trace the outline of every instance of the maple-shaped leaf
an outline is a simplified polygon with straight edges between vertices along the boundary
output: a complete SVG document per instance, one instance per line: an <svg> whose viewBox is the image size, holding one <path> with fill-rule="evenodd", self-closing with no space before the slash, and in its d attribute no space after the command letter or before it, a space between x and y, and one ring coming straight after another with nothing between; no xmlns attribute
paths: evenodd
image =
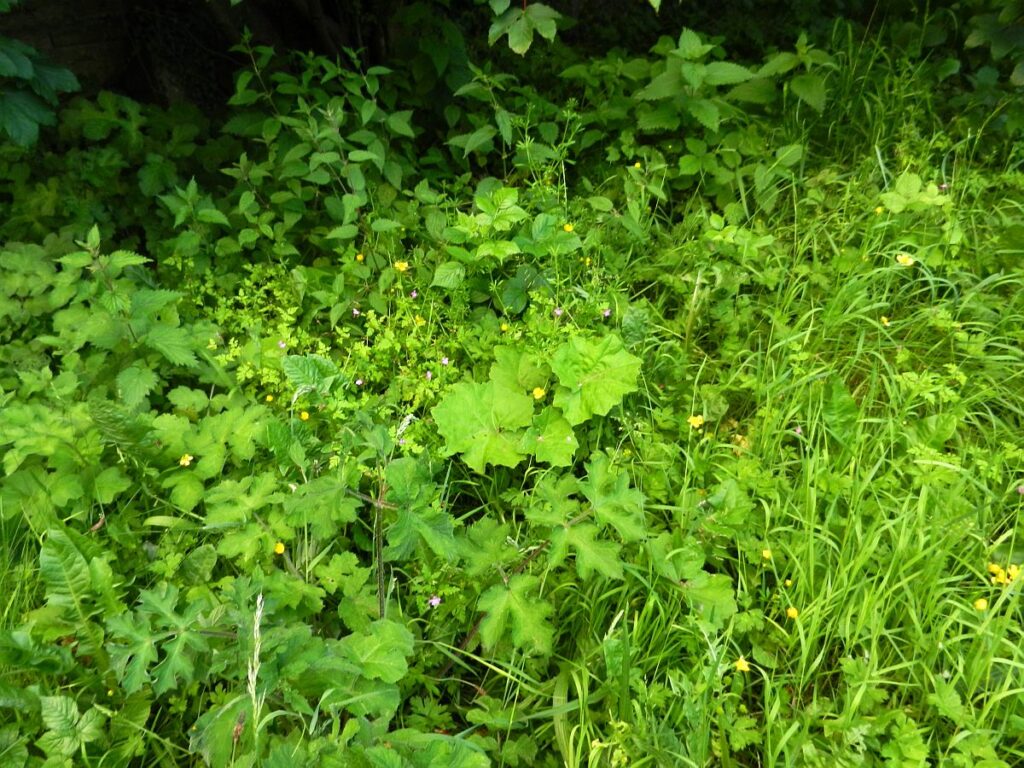
<svg viewBox="0 0 1024 768"><path fill-rule="evenodd" d="M580 483L580 488L590 502L597 521L603 525L611 525L618 531L624 541L628 542L641 540L645 534L643 506L644 498L641 492L630 487L629 477L626 473L615 469L604 454L595 454L591 462L587 465L588 478Z"/></svg>
<svg viewBox="0 0 1024 768"><path fill-rule="evenodd" d="M463 567L467 576L471 579L475 579L486 574L490 574L503 567L510 566L519 560L519 550L510 543L511 529L508 523L501 523L489 517L483 517L469 527L465 536L456 540L459 547Z"/></svg>
<svg viewBox="0 0 1024 768"><path fill-rule="evenodd" d="M388 546L385 552L385 560L407 560L415 554L420 543L424 544L436 555L448 561L456 560L458 551L454 535L454 522L451 516L442 509L421 505L413 507L403 506L398 509L397 518L387 531Z"/></svg>
<svg viewBox="0 0 1024 768"><path fill-rule="evenodd" d="M537 416L523 438L521 447L524 452L534 454L538 460L556 466L568 466L572 463L578 443L572 427L556 408L548 407Z"/></svg>
<svg viewBox="0 0 1024 768"><path fill-rule="evenodd" d="M560 346L553 356L551 367L559 382L554 398L554 405L561 408L568 422L574 426L596 415L604 415L621 402L625 395L637 389L636 381L640 368L640 360L625 350L622 342L617 336L609 335L595 341L576 336Z"/></svg>
<svg viewBox="0 0 1024 768"><path fill-rule="evenodd" d="M112 666L125 692L131 694L141 689L149 680L149 667L157 661L158 655L152 628L146 618L138 614L124 613L107 619L108 640L106 647L109 654Z"/></svg>
<svg viewBox="0 0 1024 768"><path fill-rule="evenodd" d="M579 491L579 480L570 474L559 474L549 473L537 483L525 513L528 520L535 525L544 525L561 526L574 518L580 513L580 502L573 496Z"/></svg>
<svg viewBox="0 0 1024 768"><path fill-rule="evenodd" d="M521 574L512 577L507 584L495 584L480 596L478 609L487 614L480 623L480 634L485 646L493 649L498 642L510 634L515 647L540 655L551 654L553 630L547 619L553 609L549 603L537 597L538 578L527 574Z"/></svg>
<svg viewBox="0 0 1024 768"><path fill-rule="evenodd" d="M556 536L564 540L564 545L575 550L576 569L581 579L588 580L595 571L610 579L622 579L623 569L619 554L621 549L620 545L610 541L604 541L597 538L600 532L597 526L589 523L580 523L575 525L556 529L552 536L552 548L556 547Z"/></svg>
<svg viewBox="0 0 1024 768"><path fill-rule="evenodd" d="M445 438L447 454L462 453L465 464L482 474L487 464L514 467L525 457L519 448L522 437L522 429L530 424L533 412L533 398L496 386L493 382L485 383L466 382L454 385L443 400L431 411L440 433Z"/></svg>

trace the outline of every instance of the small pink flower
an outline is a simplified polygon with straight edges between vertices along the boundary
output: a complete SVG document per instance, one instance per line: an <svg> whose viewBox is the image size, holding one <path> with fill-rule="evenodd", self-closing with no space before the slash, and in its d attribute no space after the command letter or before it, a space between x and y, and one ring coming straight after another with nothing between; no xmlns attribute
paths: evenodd
<svg viewBox="0 0 1024 768"><path fill-rule="evenodd" d="M1023 495L1024 495L1024 485L1019 485L1016 490L1018 494Z"/></svg>
<svg viewBox="0 0 1024 768"><path fill-rule="evenodd" d="M410 296L412 299L416 299L418 295L418 293L415 289L411 291Z"/></svg>
<svg viewBox="0 0 1024 768"><path fill-rule="evenodd" d="M431 607L434 608L438 607L442 602L441 598L437 595L432 595L428 602Z"/></svg>
<svg viewBox="0 0 1024 768"><path fill-rule="evenodd" d="M605 308L602 312L602 316L605 318L611 317L612 311L610 308Z"/></svg>
<svg viewBox="0 0 1024 768"><path fill-rule="evenodd" d="M358 308L354 308L353 307L352 312L353 317L357 317L361 314Z"/></svg>
<svg viewBox="0 0 1024 768"><path fill-rule="evenodd" d="M285 341L283 340L279 340L277 344L280 349L285 349L287 345Z"/></svg>
<svg viewBox="0 0 1024 768"><path fill-rule="evenodd" d="M401 438L397 441L400 446L404 446L406 443L406 442L405 438Z"/></svg>
<svg viewBox="0 0 1024 768"><path fill-rule="evenodd" d="M802 435L802 427L798 425L794 428L793 432L797 435Z"/></svg>
<svg viewBox="0 0 1024 768"><path fill-rule="evenodd" d="M557 317L561 317L563 314L563 309L560 307L556 307L553 312L554 316Z"/></svg>
<svg viewBox="0 0 1024 768"><path fill-rule="evenodd" d="M445 366L449 365L449 359L446 355L441 359L441 363L444 367Z"/></svg>
<svg viewBox="0 0 1024 768"><path fill-rule="evenodd" d="M358 388L359 387L363 386L364 381L360 378L356 379L355 384Z"/></svg>
<svg viewBox="0 0 1024 768"><path fill-rule="evenodd" d="M425 375L426 380L429 381L431 380L433 376L432 371L428 370Z"/></svg>

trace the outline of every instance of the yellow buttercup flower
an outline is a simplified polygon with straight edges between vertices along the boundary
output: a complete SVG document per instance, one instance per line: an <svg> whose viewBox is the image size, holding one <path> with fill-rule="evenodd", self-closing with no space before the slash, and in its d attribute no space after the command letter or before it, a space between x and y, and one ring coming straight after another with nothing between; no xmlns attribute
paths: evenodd
<svg viewBox="0 0 1024 768"><path fill-rule="evenodd" d="M772 551L768 548L764 548L761 553L763 560L772 560Z"/></svg>
<svg viewBox="0 0 1024 768"><path fill-rule="evenodd" d="M285 543L278 541L274 546L274 553L277 555L283 555L285 551Z"/></svg>
<svg viewBox="0 0 1024 768"><path fill-rule="evenodd" d="M532 394L535 400L539 400L545 398L546 392L542 387L536 387L532 390Z"/></svg>
<svg viewBox="0 0 1024 768"><path fill-rule="evenodd" d="M574 227L571 223L567 223L563 225L563 231L567 233L571 233L574 231Z"/></svg>
<svg viewBox="0 0 1024 768"><path fill-rule="evenodd" d="M635 162L633 167L638 170L642 168L642 166L641 162L637 161L639 162Z"/></svg>
<svg viewBox="0 0 1024 768"><path fill-rule="evenodd" d="M299 416L299 418L303 421L308 421L310 417L310 414L306 411L302 411Z"/></svg>
<svg viewBox="0 0 1024 768"><path fill-rule="evenodd" d="M786 609L786 616L790 619L794 620L798 618L799 612L797 608L791 606Z"/></svg>
<svg viewBox="0 0 1024 768"><path fill-rule="evenodd" d="M355 257L356 261L360 263L364 261L365 257L363 253L358 253Z"/></svg>
<svg viewBox="0 0 1024 768"><path fill-rule="evenodd" d="M185 453L179 460L179 465L182 467L188 467L192 462L195 458L191 454Z"/></svg>
<svg viewBox="0 0 1024 768"><path fill-rule="evenodd" d="M877 206L874 210L875 215L879 215L883 213L883 209L884 210L882 206Z"/></svg>
<svg viewBox="0 0 1024 768"><path fill-rule="evenodd" d="M396 261L394 264L394 269L401 273L408 271L410 264L406 261Z"/></svg>
<svg viewBox="0 0 1024 768"><path fill-rule="evenodd" d="M508 323L501 323L500 328L501 332L506 332L510 329Z"/></svg>
<svg viewBox="0 0 1024 768"><path fill-rule="evenodd" d="M978 611L985 611L988 606L988 602L986 598L979 598L973 602L973 607Z"/></svg>
<svg viewBox="0 0 1024 768"><path fill-rule="evenodd" d="M790 578L786 578L784 582L784 586L788 588L788 587L792 587L794 581Z"/></svg>
<svg viewBox="0 0 1024 768"><path fill-rule="evenodd" d="M271 394L267 394L269 395L266 395L265 400L268 404L269 403L273 402L274 398L275 397Z"/></svg>
<svg viewBox="0 0 1024 768"><path fill-rule="evenodd" d="M705 418L701 415L693 415L688 417L687 421L692 429L701 429L705 422Z"/></svg>
<svg viewBox="0 0 1024 768"><path fill-rule="evenodd" d="M748 661L741 655L734 663L734 667L736 671L745 673L750 671L751 667Z"/></svg>
<svg viewBox="0 0 1024 768"><path fill-rule="evenodd" d="M890 325L890 318L886 316L881 316L880 319L880 323L881 323L883 327L889 327Z"/></svg>
<svg viewBox="0 0 1024 768"><path fill-rule="evenodd" d="M912 256L905 252L899 252L896 256L896 262L902 266L909 267L914 265L916 261Z"/></svg>

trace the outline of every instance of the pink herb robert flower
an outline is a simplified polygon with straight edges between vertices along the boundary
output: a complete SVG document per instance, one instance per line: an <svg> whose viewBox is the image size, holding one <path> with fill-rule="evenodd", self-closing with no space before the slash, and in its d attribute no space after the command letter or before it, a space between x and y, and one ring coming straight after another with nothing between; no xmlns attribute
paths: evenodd
<svg viewBox="0 0 1024 768"><path fill-rule="evenodd" d="M560 307L556 307L553 312L554 316L557 317L561 317L563 314L564 310Z"/></svg>
<svg viewBox="0 0 1024 768"><path fill-rule="evenodd" d="M430 607L435 608L439 606L442 602L441 598L437 595L432 595L428 601Z"/></svg>

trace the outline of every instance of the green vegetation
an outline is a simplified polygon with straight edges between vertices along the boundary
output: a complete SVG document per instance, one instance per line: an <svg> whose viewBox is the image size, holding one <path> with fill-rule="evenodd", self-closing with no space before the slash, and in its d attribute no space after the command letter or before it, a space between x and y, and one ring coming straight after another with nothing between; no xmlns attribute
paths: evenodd
<svg viewBox="0 0 1024 768"><path fill-rule="evenodd" d="M228 120L217 125L187 106L163 110L108 93L67 103L35 148L1 145L0 306L0 764L7 766L732 766L1014 766L1024 761L1021 511L1024 507L1024 185L1018 48L990 22L1004 3L966 3L961 26L942 13L866 30L838 20L824 39L794 30L792 47L739 61L728 42L686 28L642 56L618 52L584 60L559 41L522 59L498 48L485 68L457 57L452 24L421 24L419 49L384 67L242 46L252 66L238 74ZM549 39L546 14L492 1L493 10ZM493 27L517 52L525 31Z"/></svg>

